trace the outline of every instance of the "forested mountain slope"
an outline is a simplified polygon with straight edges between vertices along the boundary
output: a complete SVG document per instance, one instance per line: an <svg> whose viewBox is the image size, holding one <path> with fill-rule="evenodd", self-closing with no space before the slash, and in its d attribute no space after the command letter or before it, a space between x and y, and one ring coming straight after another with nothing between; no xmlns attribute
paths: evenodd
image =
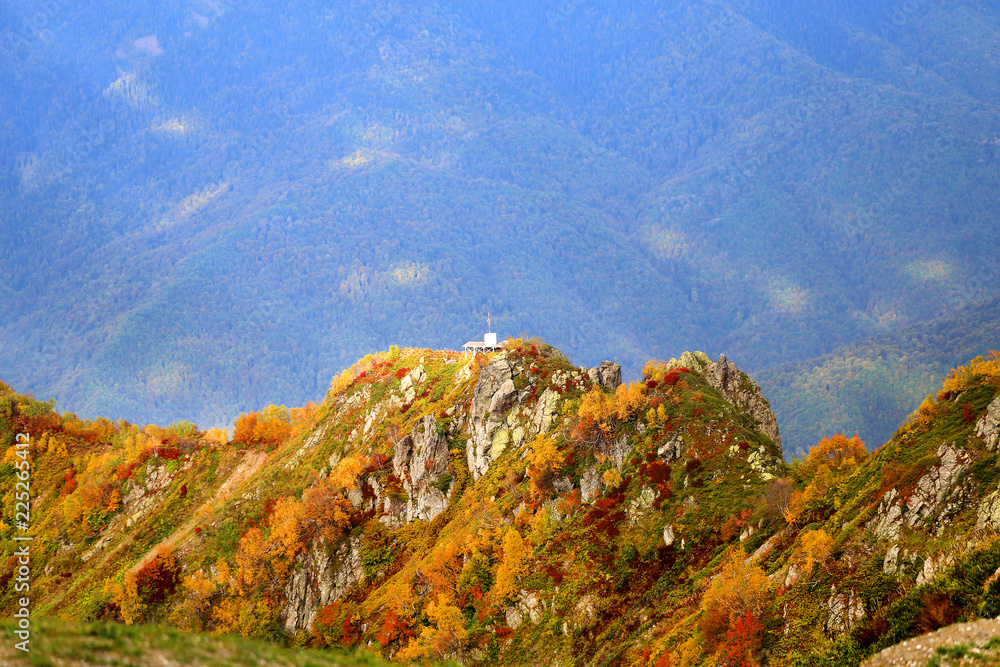
<svg viewBox="0 0 1000 667"><path fill-rule="evenodd" d="M1000 299L993 298L973 303L937 319L896 329L864 341L845 346L821 357L800 361L789 361L757 371L754 376L772 403L783 433L783 442L786 459L803 457L818 440L833 432L855 434L873 448L888 440L908 414L914 410L927 395L936 391L942 380L957 364L955 360L986 356L1000 341Z"/></svg>
<svg viewBox="0 0 1000 667"><path fill-rule="evenodd" d="M503 332L537 331L586 366L610 355L634 378L645 361L684 348L727 350L753 371L775 362L806 360L995 294L998 194L997 53L1000 15L997 3L797 3L760 0L633 5L605 2L397 4L186 0L169 6L142 1L5 7L0 14L0 193L0 373L7 381L82 414L165 424L182 418L217 427L271 402L303 403L321 394L327 377L368 350L401 344L453 349L476 333L488 307Z"/></svg>
<svg viewBox="0 0 1000 667"><path fill-rule="evenodd" d="M998 615L1000 557L997 447L1000 440L1000 360L995 356L957 369L884 446L871 455L859 440L832 435L791 467L782 462L776 421L758 387L730 361L695 353L645 367L641 382L622 384L616 364L577 368L546 344L511 340L502 352L472 357L415 348L371 355L335 378L323 403L289 411L278 406L240 417L234 436L181 423L165 429L55 415L49 406L4 389L0 415L5 450L0 482L14 489L17 433L30 433L34 613L40 617L169 624L197 632L232 632L298 646L375 646L394 660L455 658L467 664L851 665L900 640L959 620ZM8 547L17 533L12 492L5 492L0 537ZM3 567L4 614L13 606L13 558Z"/></svg>

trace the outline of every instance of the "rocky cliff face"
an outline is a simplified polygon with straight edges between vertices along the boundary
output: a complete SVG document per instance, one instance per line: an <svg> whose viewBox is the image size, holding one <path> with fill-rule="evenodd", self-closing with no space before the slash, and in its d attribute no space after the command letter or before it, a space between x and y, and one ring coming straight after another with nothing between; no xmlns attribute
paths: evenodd
<svg viewBox="0 0 1000 667"><path fill-rule="evenodd" d="M743 651L761 665L854 664L884 645L950 619L1000 613L1000 465L1000 370L984 365L925 406L872 456L847 449L789 466L781 459L775 418L755 384L724 356L714 363L701 353L687 353L623 388L615 363L584 369L529 345L478 358L420 350L369 359L312 414L310 424L271 448L201 443L182 452L164 431L145 452L139 429L112 434L89 451L77 443L90 432L76 423L59 432L57 415L20 422L46 435L36 465L54 490L37 504L39 552L55 554L37 575L42 609L84 609L78 590L104 596L104 614L128 605L127 590L110 599L121 562L135 572L151 562L158 546L176 553L180 569L172 601L151 604L158 618L209 630L251 633L282 632L313 643L366 642L401 660L448 657L470 664L645 663L668 654L674 665L723 664L732 636L760 625ZM717 578L738 578L731 588L756 596L736 620L711 608ZM12 446L0 475L18 455ZM61 437L75 448L62 454Z"/></svg>
<svg viewBox="0 0 1000 667"><path fill-rule="evenodd" d="M449 493L451 489L451 476L448 472L449 462L449 448L446 438L439 432L434 415L424 415L413 428L413 432L396 443L392 463L395 474L402 480L408 499L404 514L390 509L387 513L395 519L389 523L401 525L416 520L430 521L447 508Z"/></svg>

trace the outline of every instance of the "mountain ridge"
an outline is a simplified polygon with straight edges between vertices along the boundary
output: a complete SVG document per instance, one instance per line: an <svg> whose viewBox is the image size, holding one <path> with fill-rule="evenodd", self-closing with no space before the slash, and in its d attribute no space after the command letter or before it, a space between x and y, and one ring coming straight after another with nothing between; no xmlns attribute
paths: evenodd
<svg viewBox="0 0 1000 667"><path fill-rule="evenodd" d="M33 604L36 616L171 624L197 632L234 632L300 647L370 645L396 660L453 658L468 664L675 664L850 665L906 638L960 619L995 616L1000 559L997 446L1000 441L1000 358L978 358L955 371L886 444L870 454L858 438L827 436L800 461L785 464L767 401L752 380L724 357L716 363L700 352L646 365L642 381L622 383L616 364L579 368L543 342L511 339L502 352L476 356L413 348L371 354L334 378L324 403L290 410L279 405L239 417L233 435L180 422L167 428L81 420L0 386L0 429L5 447L0 476L12 490L19 432L32 437ZM13 507L5 495L0 540L11 545ZM12 604L11 561L3 572L5 610Z"/></svg>

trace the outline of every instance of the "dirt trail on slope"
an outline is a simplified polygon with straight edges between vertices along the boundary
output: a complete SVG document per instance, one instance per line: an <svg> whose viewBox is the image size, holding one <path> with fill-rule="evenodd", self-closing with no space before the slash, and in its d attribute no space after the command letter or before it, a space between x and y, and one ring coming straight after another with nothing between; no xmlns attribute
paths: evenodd
<svg viewBox="0 0 1000 667"><path fill-rule="evenodd" d="M215 494L195 511L189 520L179 527L150 550L143 558L130 568L130 572L134 574L151 560L159 549L172 547L179 542L195 528L213 508L225 502L242 482L248 479L259 470L269 455L264 452L250 453L236 468Z"/></svg>

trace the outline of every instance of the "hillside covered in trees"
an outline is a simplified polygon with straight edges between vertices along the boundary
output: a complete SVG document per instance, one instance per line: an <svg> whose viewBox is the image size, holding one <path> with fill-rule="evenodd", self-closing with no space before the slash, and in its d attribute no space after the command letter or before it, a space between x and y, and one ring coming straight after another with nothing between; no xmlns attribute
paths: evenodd
<svg viewBox="0 0 1000 667"><path fill-rule="evenodd" d="M887 440L924 397L937 391L942 379L958 365L956 360L969 359L995 348L1000 340L1000 299L993 298L976 302L935 320L899 328L867 340L839 348L821 357L800 361L789 361L757 371L754 376L773 405L782 430L785 459L802 458L819 439L835 431L855 435L874 446Z"/></svg>
<svg viewBox="0 0 1000 667"><path fill-rule="evenodd" d="M412 347L369 355L335 377L322 403L291 409L279 405L238 417L233 435L181 421L166 428L56 415L50 406L0 386L0 482L4 491L0 537L6 549L18 533L32 535L34 614L78 621L170 625L192 633L230 633L306 649L371 646L393 661L456 659L466 664L748 665L855 665L887 645L956 622L1000 614L1000 510L997 451L1000 441L1000 354L976 359L954 371L885 444L871 454L860 439L830 434L791 466L781 459L781 438L768 402L749 377L723 356L714 362L700 352L645 365L641 380L623 384L617 364L578 368L544 342L512 339L501 352L475 356ZM29 438L32 518L27 531L15 521L14 490L25 437ZM10 616L15 557L0 569L0 611Z"/></svg>
<svg viewBox="0 0 1000 667"><path fill-rule="evenodd" d="M478 334L488 308L502 333L538 332L584 366L611 356L635 379L646 360L687 348L730 353L752 371L840 354L846 347L944 316L997 293L998 194L1000 5L979 0L948 2L740 0L626 4L607 1L391 3L247 0L189 0L165 5L144 0L6 5L0 14L0 378L84 416L166 424L184 418L217 428L270 403L302 404L321 397L328 377L366 352L396 344L449 349ZM796 444L810 441L809 423L845 421L821 400L808 416L776 391L773 398ZM877 387L858 396L867 410L889 400L905 414L919 403L923 377L900 399Z"/></svg>

